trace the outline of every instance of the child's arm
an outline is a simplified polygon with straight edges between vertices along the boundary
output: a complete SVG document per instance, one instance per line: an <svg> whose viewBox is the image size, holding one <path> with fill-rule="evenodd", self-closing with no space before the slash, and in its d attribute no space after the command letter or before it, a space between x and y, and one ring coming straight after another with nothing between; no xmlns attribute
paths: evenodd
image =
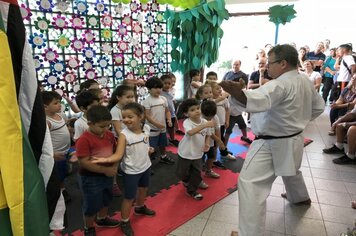
<svg viewBox="0 0 356 236"><path fill-rule="evenodd" d="M126 138L124 134L122 133L120 133L118 141L118 144L115 153L109 157L105 158L95 157L92 158L91 162L94 163L98 164L101 163L115 163L119 162L122 158L124 154L126 147Z"/></svg>
<svg viewBox="0 0 356 236"><path fill-rule="evenodd" d="M211 137L217 144L219 148L219 149L224 150L226 149L226 147L222 141L220 137L219 137L215 134L213 133L211 136Z"/></svg>
<svg viewBox="0 0 356 236"><path fill-rule="evenodd" d="M169 107L165 107L165 110L166 120L169 127L172 127L172 123L171 114L168 108Z"/></svg>
<svg viewBox="0 0 356 236"><path fill-rule="evenodd" d="M226 130L229 126L230 115L230 111L229 107L225 107L225 128Z"/></svg>
<svg viewBox="0 0 356 236"><path fill-rule="evenodd" d="M121 130L121 121L119 120L112 120L112 124L116 133L116 134L120 134Z"/></svg>
<svg viewBox="0 0 356 236"><path fill-rule="evenodd" d="M206 128L214 127L215 126L215 122L212 120L210 120L205 123L194 128L186 132L189 136L190 136L194 135L198 133L202 130Z"/></svg>
<svg viewBox="0 0 356 236"><path fill-rule="evenodd" d="M200 83L198 83L194 81L192 81L191 84L191 86L195 88L199 88L201 86Z"/></svg>
<svg viewBox="0 0 356 236"><path fill-rule="evenodd" d="M215 99L212 100L216 103L223 101L224 99L229 97L229 94L227 93L223 93L222 96L219 97Z"/></svg>
<svg viewBox="0 0 356 236"><path fill-rule="evenodd" d="M96 163L92 162L91 157L80 157L79 159L78 157L79 165L82 167L87 170L92 172L104 174L108 176L112 176L112 173L116 170L117 172L118 163L117 163L112 166L106 166L100 165Z"/></svg>
<svg viewBox="0 0 356 236"><path fill-rule="evenodd" d="M152 124L159 129L164 129L165 127L164 125L159 123L151 117L150 109L145 109L145 118Z"/></svg>
<svg viewBox="0 0 356 236"><path fill-rule="evenodd" d="M210 135L207 135L205 138L205 144L203 150L205 152L209 151L210 147Z"/></svg>

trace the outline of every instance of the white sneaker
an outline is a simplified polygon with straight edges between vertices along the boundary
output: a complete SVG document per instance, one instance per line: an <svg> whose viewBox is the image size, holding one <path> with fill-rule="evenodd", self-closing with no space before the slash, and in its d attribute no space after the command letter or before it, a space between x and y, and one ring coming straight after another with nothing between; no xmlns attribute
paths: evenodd
<svg viewBox="0 0 356 236"><path fill-rule="evenodd" d="M236 159L236 157L230 154L229 154L225 156L221 156L221 158L228 160L232 160L235 161Z"/></svg>

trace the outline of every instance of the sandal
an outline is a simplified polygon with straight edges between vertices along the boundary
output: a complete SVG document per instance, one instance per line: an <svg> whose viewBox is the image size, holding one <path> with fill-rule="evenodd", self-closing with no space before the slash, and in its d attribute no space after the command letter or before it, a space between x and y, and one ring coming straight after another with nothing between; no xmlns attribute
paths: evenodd
<svg viewBox="0 0 356 236"><path fill-rule="evenodd" d="M334 130L330 130L329 132L328 130L328 135L333 136L336 134Z"/></svg>

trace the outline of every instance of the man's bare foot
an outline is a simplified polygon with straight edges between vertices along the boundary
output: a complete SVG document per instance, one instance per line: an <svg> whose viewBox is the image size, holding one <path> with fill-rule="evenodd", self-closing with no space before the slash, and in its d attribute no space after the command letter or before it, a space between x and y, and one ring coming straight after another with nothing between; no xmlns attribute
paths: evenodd
<svg viewBox="0 0 356 236"><path fill-rule="evenodd" d="M238 232L236 231L232 231L231 234L231 236L238 236Z"/></svg>

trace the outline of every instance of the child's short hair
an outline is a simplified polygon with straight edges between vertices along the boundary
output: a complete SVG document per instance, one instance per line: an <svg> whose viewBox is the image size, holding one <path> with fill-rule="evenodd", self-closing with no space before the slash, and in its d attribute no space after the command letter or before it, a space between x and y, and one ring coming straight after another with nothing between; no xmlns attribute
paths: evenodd
<svg viewBox="0 0 356 236"><path fill-rule="evenodd" d="M204 100L201 105L201 110L202 114L206 117L212 117L216 115L217 111L217 107L215 102L210 100Z"/></svg>
<svg viewBox="0 0 356 236"><path fill-rule="evenodd" d="M189 75L191 79L195 76L200 74L200 71L196 69L193 69L189 71Z"/></svg>
<svg viewBox="0 0 356 236"><path fill-rule="evenodd" d="M82 83L80 85L79 93L86 89L88 89L94 84L100 85L99 84L96 80L92 79L87 79L89 80L86 80Z"/></svg>
<svg viewBox="0 0 356 236"><path fill-rule="evenodd" d="M166 73L173 79L174 78L176 78L176 76L171 72Z"/></svg>
<svg viewBox="0 0 356 236"><path fill-rule="evenodd" d="M143 106L138 103L134 102L132 102L127 104L121 109L124 110L129 110L133 111L136 115L141 116L139 115L144 115L145 109Z"/></svg>
<svg viewBox="0 0 356 236"><path fill-rule="evenodd" d="M208 87L212 87L211 86L210 84L205 84L201 86L200 86L197 91L195 97L196 99L200 100L204 99L202 97L204 89Z"/></svg>
<svg viewBox="0 0 356 236"><path fill-rule="evenodd" d="M163 74L160 78L161 81L163 82L168 79L172 79L172 76L169 74Z"/></svg>
<svg viewBox="0 0 356 236"><path fill-rule="evenodd" d="M83 107L83 108L87 110L88 106L92 104L95 101L100 102L100 100L98 96L91 90L87 90L80 93L76 96L76 102L79 108Z"/></svg>
<svg viewBox="0 0 356 236"><path fill-rule="evenodd" d="M200 104L198 100L194 98L190 98L185 100L180 104L180 107L182 113L187 113L190 107L195 106L199 106Z"/></svg>
<svg viewBox="0 0 356 236"><path fill-rule="evenodd" d="M100 105L91 106L87 113L87 119L88 121L93 123L94 124L103 121L111 121L112 119L112 117L110 111L105 107Z"/></svg>
<svg viewBox="0 0 356 236"><path fill-rule="evenodd" d="M152 77L146 81L145 85L149 90L155 88L163 88L163 83L158 77L154 76L155 77Z"/></svg>
<svg viewBox="0 0 356 236"><path fill-rule="evenodd" d="M62 98L57 92L53 91L42 91L41 94L42 94L42 98L43 102L45 105L49 105L54 99L62 101L61 100Z"/></svg>
<svg viewBox="0 0 356 236"><path fill-rule="evenodd" d="M206 74L206 78L207 80L209 76L216 76L217 78L217 73L213 71L211 71Z"/></svg>
<svg viewBox="0 0 356 236"><path fill-rule="evenodd" d="M111 96L111 98L108 105L108 109L112 109L118 102L118 101L117 97L121 97L126 94L127 91L133 91L134 93L134 88L132 86L125 84L121 84L123 85L118 86L114 91Z"/></svg>

